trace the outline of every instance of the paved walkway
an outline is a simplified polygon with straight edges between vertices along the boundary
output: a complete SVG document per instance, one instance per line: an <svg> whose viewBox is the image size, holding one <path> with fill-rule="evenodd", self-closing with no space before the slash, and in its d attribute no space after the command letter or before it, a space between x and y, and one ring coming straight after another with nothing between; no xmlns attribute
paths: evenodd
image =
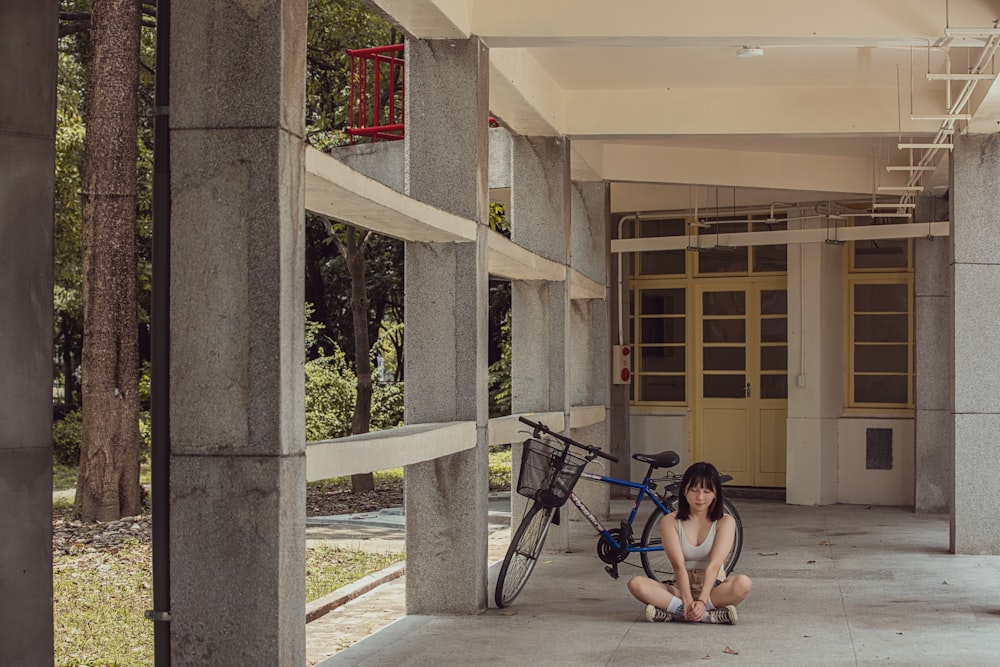
<svg viewBox="0 0 1000 667"><path fill-rule="evenodd" d="M754 591L741 608L738 626L644 623L641 605L630 598L624 586L628 574L642 571L623 567L624 576L616 582L606 575L594 551L596 540L588 524L574 523L570 553L549 555L540 562L521 595L509 609L489 609L477 616L406 616L391 622L402 614L402 580L382 586L307 626L307 651L312 661L332 653L321 665L628 665L632 664L725 665L995 665L1000 663L1000 557L948 555L948 518L941 515L917 515L902 509L854 506L798 507L771 501L738 500L745 527L745 544L738 570L754 578ZM348 648L352 627L378 631ZM490 551L502 554L506 535L494 534ZM490 598L497 569L492 567Z"/></svg>

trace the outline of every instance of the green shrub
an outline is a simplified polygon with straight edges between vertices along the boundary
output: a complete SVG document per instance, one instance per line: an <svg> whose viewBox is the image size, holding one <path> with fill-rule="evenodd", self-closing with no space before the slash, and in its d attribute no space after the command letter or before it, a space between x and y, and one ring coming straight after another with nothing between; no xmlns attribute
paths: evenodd
<svg viewBox="0 0 1000 667"><path fill-rule="evenodd" d="M74 467L78 465L82 438L82 411L78 409L68 413L64 417L53 424L53 457L56 464Z"/></svg>
<svg viewBox="0 0 1000 667"><path fill-rule="evenodd" d="M404 421L404 410L403 406L404 382L394 382L396 383L376 384L373 388L371 426L372 431L391 429L403 425Z"/></svg>
<svg viewBox="0 0 1000 667"><path fill-rule="evenodd" d="M305 389L306 441L317 441L343 437L350 435L352 414L356 398L356 377L353 371L348 367L344 353L335 347L334 354L305 362Z"/></svg>

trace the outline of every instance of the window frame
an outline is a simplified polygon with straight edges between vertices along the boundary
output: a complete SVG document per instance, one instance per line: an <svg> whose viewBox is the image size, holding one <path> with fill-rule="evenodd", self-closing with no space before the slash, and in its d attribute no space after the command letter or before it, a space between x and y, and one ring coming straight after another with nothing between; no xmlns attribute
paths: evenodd
<svg viewBox="0 0 1000 667"><path fill-rule="evenodd" d="M890 272L882 270L849 274L846 281L845 354L844 412L910 413L914 408L915 363L914 324L914 278L912 270ZM855 369L856 357L856 347L859 343L855 338L855 317L860 314L906 315L907 341L860 341L864 345L906 345L907 367L905 372L860 372ZM855 289L856 285L905 285L907 290L907 311L859 311L855 303ZM873 376L906 376L907 396L905 402L865 402L855 400L856 377Z"/></svg>

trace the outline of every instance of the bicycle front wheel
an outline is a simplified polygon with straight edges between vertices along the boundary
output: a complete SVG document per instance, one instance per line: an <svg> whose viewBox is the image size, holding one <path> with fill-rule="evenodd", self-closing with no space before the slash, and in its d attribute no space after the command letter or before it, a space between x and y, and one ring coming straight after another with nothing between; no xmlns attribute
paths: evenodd
<svg viewBox="0 0 1000 667"><path fill-rule="evenodd" d="M662 538L660 528L660 523L665 514L657 507L650 516L644 528L640 544L644 547L653 547L658 549L654 551L641 551L641 559L644 570L647 576L664 583L672 582L675 578L672 564L662 548ZM724 562L725 569L727 574L732 573L741 553L743 538L743 528L741 519L736 509L727 498L723 498L723 507L724 513L731 515L736 523L736 531L733 545ZM674 498L668 505L671 512L676 511L678 499Z"/></svg>
<svg viewBox="0 0 1000 667"><path fill-rule="evenodd" d="M536 502L528 510L513 537L499 572L495 592L495 600L497 607L502 608L509 606L522 590L536 563L552 520L555 508L543 506Z"/></svg>

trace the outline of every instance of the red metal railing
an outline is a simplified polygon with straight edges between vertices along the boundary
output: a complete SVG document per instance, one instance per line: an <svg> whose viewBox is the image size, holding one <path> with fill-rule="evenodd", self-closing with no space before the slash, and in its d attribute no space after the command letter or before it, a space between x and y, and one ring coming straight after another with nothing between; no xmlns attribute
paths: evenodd
<svg viewBox="0 0 1000 667"><path fill-rule="evenodd" d="M404 44L348 50L347 54L351 57L350 86L350 117L347 131L353 144L356 137L367 137L374 141L381 140L398 140L404 138L404 61L402 57Z"/></svg>

